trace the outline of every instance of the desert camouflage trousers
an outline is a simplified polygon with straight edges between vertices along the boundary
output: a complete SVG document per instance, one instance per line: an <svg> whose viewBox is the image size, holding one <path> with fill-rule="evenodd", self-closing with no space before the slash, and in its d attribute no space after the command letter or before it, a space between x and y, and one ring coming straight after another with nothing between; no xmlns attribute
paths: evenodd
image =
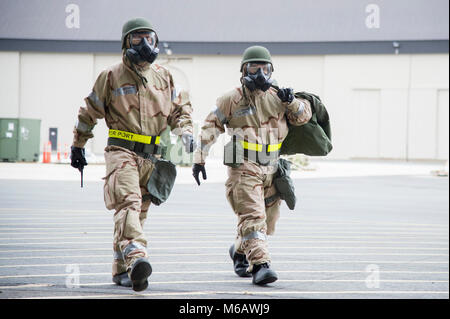
<svg viewBox="0 0 450 319"><path fill-rule="evenodd" d="M143 231L144 224L150 204L150 199L143 200L144 195L148 194L146 186L154 167L154 165L151 160L145 159L128 150L114 146L107 146L105 150L106 176L104 178L104 199L106 208L114 211L114 230L113 247L114 257L112 271L113 276L130 270L131 267L136 259L142 257L147 257L147 241Z"/></svg>
<svg viewBox="0 0 450 319"><path fill-rule="evenodd" d="M276 166L263 166L249 161L245 161L237 168L228 167L228 174L229 178L226 182L226 196L234 212L238 216L237 231L235 245L237 252L245 254L250 265L248 271L250 272L254 265L270 262L270 257L267 245L267 235L272 235L275 230L275 225L280 215L280 198L275 195L277 191L273 183L274 174L276 173ZM265 200L274 197L277 199L271 201L266 204Z"/></svg>

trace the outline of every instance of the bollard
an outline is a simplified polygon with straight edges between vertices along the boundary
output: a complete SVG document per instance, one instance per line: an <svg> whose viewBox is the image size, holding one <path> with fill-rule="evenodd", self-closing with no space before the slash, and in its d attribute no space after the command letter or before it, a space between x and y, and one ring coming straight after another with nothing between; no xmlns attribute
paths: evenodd
<svg viewBox="0 0 450 319"><path fill-rule="evenodd" d="M64 159L68 159L69 155L69 151L68 153L69 148L67 143L65 143L64 146Z"/></svg>
<svg viewBox="0 0 450 319"><path fill-rule="evenodd" d="M52 159L52 145L51 141L48 141L47 145L48 151L48 163L51 163Z"/></svg>
<svg viewBox="0 0 450 319"><path fill-rule="evenodd" d="M42 163L46 163L46 143L44 143L43 146L43 151L42 155L43 153Z"/></svg>
<svg viewBox="0 0 450 319"><path fill-rule="evenodd" d="M60 162L61 162L61 147L60 143L58 143L57 148L57 161Z"/></svg>
<svg viewBox="0 0 450 319"><path fill-rule="evenodd" d="M44 143L43 159L43 163L50 163L51 161L51 142L49 141L46 143Z"/></svg>

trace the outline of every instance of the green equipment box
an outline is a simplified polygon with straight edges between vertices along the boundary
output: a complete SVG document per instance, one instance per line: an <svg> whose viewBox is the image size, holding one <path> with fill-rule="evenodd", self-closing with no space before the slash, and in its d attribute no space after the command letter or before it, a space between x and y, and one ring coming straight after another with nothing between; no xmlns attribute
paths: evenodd
<svg viewBox="0 0 450 319"><path fill-rule="evenodd" d="M10 118L0 118L0 161L8 161L13 162L17 161L36 162L39 160L40 148L40 129L41 119Z"/></svg>

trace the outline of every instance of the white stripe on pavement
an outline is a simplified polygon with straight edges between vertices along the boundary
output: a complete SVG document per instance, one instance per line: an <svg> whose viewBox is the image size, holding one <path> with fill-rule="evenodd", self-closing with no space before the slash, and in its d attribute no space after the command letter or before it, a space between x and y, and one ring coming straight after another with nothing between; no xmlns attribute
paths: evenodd
<svg viewBox="0 0 450 319"><path fill-rule="evenodd" d="M205 283L241 283L244 281L241 279L237 280L215 280L181 281L149 281L149 284L164 284ZM342 279L295 279L289 280L277 280L280 282L366 282L366 280ZM51 277L66 277L71 275L71 273L66 273L62 274L42 274L10 275L6 275L0 276L0 279L21 278L28 278ZM386 282L409 283L448 283L448 280L388 280L390 279L384 280L379 279L380 282ZM111 276L110 272L104 273L78 273L77 276ZM81 283L80 286L84 286ZM230 273L232 271L227 271Z"/></svg>
<svg viewBox="0 0 450 319"><path fill-rule="evenodd" d="M14 231L12 234L31 234L28 230L34 230L33 234L42 234L49 235L49 230L53 230L51 234L59 233L70 234L78 234L82 233L97 234L112 234L112 228L107 227L81 228L74 233L73 228L33 228L27 227L29 228L0 228L0 234L4 235L8 235L12 233L3 232L3 230ZM153 234L165 234L176 231L179 234L185 234L192 235L193 233L198 234L224 235L229 234L234 234L234 229L228 231L224 229L205 231L200 232L195 228L182 228L178 229L169 229L165 231L153 231L147 229L143 231L148 235ZM394 238L398 238L398 236L410 235L414 237L435 237L448 239L448 233L438 234L434 232L425 233L423 232L418 233L414 232L369 232L371 235L386 235ZM309 232L301 230L303 236L308 235L310 236L316 234L356 234L367 235L368 232L356 232L336 231ZM91 231L91 230L102 229L110 229L110 231ZM17 230L27 230L26 232L21 233L17 233ZM296 233L300 232L296 227L295 232ZM282 230L286 232L286 229ZM289 236L291 235L285 234Z"/></svg>
<svg viewBox="0 0 450 319"><path fill-rule="evenodd" d="M209 228L213 225L216 229L219 226L226 226L218 228L222 229L235 226L234 222L229 225L224 225L224 220L204 221L206 220L196 221L169 221L171 222L162 221L148 220L149 225L153 226L162 224L166 226L176 226L189 224L193 224L197 228ZM392 232L405 231L415 231L424 232L428 231L433 232L448 232L448 228L443 228L438 230L435 228L429 228L403 227L387 228L385 227L357 226L357 230L371 231L384 230ZM292 227L286 227L288 226L292 226L293 220L286 223L280 223L278 227L283 229L300 230L304 228L308 230L326 230L326 231L338 229L351 230L356 228L354 226L340 227L325 227L321 225L317 227L301 223ZM86 222L75 222L47 222L39 223L33 222L33 226L45 225L43 226L56 225L81 225L87 228ZM88 227L101 228L97 226L104 226L107 224L113 226L113 222L111 218L107 221L94 223L90 221ZM27 223L1 223L0 226L21 226ZM38 227L34 227L38 229L45 229Z"/></svg>
<svg viewBox="0 0 450 319"><path fill-rule="evenodd" d="M23 298L21 299L64 299L103 298L136 297L134 296L155 297L159 296L163 297L176 296L193 296L216 295L256 295L254 296L263 295L287 295L291 294L300 295L372 295L395 294L400 295L404 294L421 295L431 294L444 295L448 295L449 291L369 291L246 291L206 291L184 292L149 293L136 293L132 292L129 294L119 294L87 295L71 296L67 295L61 296L50 296L44 297L40 296Z"/></svg>
<svg viewBox="0 0 450 319"><path fill-rule="evenodd" d="M112 230L111 232L89 232L89 234L110 234L111 236L69 236L47 237L48 233L23 233L17 234L11 233L11 235L22 235L26 234L33 235L45 235L47 236L35 237L15 237L11 236L5 237L0 237L0 240L37 240L66 239L107 239L112 240ZM300 239L304 238L335 239L368 239L372 238L377 239L381 238L378 236L314 236L292 235L284 235L284 234L277 237L270 237L270 242L283 241L287 238L296 238ZM214 235L207 233L202 233L191 235L182 235L178 234L171 236L156 236L150 235L154 232L147 232L147 240L152 241L155 239L194 238L196 239L201 238L234 238L233 234L225 235ZM447 240L430 242L428 241L372 241L354 240L344 241L340 240L339 242L346 242L351 243L355 242L366 243L394 243L417 244L431 244L448 245ZM308 241L302 240L297 242L328 242L332 243L336 242L335 240L329 241L322 241L312 240ZM396 236L383 236L383 238L399 238ZM192 241L180 240L182 241L169 241L172 242L196 242ZM79 234L83 232L73 232L69 234ZM231 241L219 241L228 243ZM166 232L157 232L160 233L168 233ZM205 242L201 240L197 242ZM401 239L407 239L406 237Z"/></svg>
<svg viewBox="0 0 450 319"><path fill-rule="evenodd" d="M448 264L450 261L386 261L374 260L370 261L352 260L333 260L331 261L279 261L273 262L279 264L307 264L311 263L322 264L357 263L374 264L372 263L383 264ZM75 258L112 258L112 254L108 255L80 255L76 256L72 255L64 256L25 256L19 257L15 256L7 257L0 257L0 260L33 259L52 259ZM229 264L229 261L165 261L159 262L151 261L152 264L181 264L179 263L188 264ZM160 257L163 255L156 255L152 254L150 258L155 257L153 256Z"/></svg>
<svg viewBox="0 0 450 319"><path fill-rule="evenodd" d="M391 255L414 256L448 256L448 254L440 253L385 253L381 252L359 253L352 252L346 253L342 253L332 252L328 253L319 252L321 253L313 252L314 253L306 252L300 253L271 253L271 255L350 255ZM0 253L46 252L55 251L111 251L111 248L101 248L91 247L89 248L64 248L46 249L10 250L0 250ZM357 248L360 249L376 249L380 250L385 249L394 250L398 249L402 250L407 248L398 247L400 248L370 247L294 247L279 247L271 246L270 249L345 249L353 250ZM197 249L208 250L212 249L221 250L228 248L224 246L208 247L176 247L150 247L146 249L149 251L158 250ZM168 254L150 254L154 256L158 255L160 256L164 255L183 256L193 255L191 256L219 255L216 253L170 253ZM411 248L414 250L424 250L422 249ZM448 250L446 249L438 248L438 250Z"/></svg>
<svg viewBox="0 0 450 319"><path fill-rule="evenodd" d="M9 265L1 265L0 268L39 267L63 267L76 265L79 266L109 266L112 264L109 262L105 262L101 263L74 263L52 264L31 264ZM368 273L364 270L277 270L277 272L282 273ZM161 271L153 272L153 274L190 274L221 273L230 273L230 270L201 270L197 271ZM392 273L415 274L448 274L448 271L420 271L398 270L380 270L380 273ZM283 264L283 262L276 262L279 264ZM160 264L164 264L163 262Z"/></svg>
<svg viewBox="0 0 450 319"><path fill-rule="evenodd" d="M403 250L442 250L446 251L449 248L437 247L407 247L401 246L397 247L359 246L275 246L269 245L269 249L376 249L396 250L400 249ZM42 242L38 243L34 242L18 243L10 243L0 244L0 246L8 246L23 245L27 246L34 245L80 245L111 244L111 241L106 241L102 242L98 241L88 242L83 242L78 241L74 242ZM174 246L154 247L154 243L165 243L165 240L160 242L153 242L149 248L148 246L148 250L159 250L182 249L184 250L189 249L224 249L224 246ZM218 243L221 241L207 241L213 243ZM2 252L13 251L11 250L0 250ZM185 243L189 241L179 241L179 243ZM204 243L206 241L197 241L200 243ZM220 242L223 243L230 243L225 241Z"/></svg>
<svg viewBox="0 0 450 319"><path fill-rule="evenodd" d="M53 284L23 284L23 285L5 286L0 286L0 289L15 289L32 288L38 288L49 287L56 286ZM98 284L101 285L103 284Z"/></svg>
<svg viewBox="0 0 450 319"><path fill-rule="evenodd" d="M330 220L328 219L324 220L316 219L292 218L286 217L282 220L297 220L304 223L317 223L318 225L329 224L359 224L357 225L365 224L373 226L374 225L383 225L406 226L426 226L442 228L448 228L448 225L425 223L417 223L399 222L395 223L391 222L381 222L373 221L369 222L365 221L350 220L346 221ZM94 213L108 214L112 215L112 213L106 210L75 210L59 209L37 208L14 208L0 207L0 217L4 214L2 211L26 211L30 213L37 214L41 212L54 212L54 215L58 217L63 214L72 212L74 217L78 217L78 213L84 213L91 215ZM185 214L175 214L171 213L170 215L165 214L160 216L154 215L150 218L188 218L186 219L195 218L216 218L219 217L208 214L200 215L191 214L188 216ZM235 217L232 213L228 216L219 216L222 218ZM43 216L48 216L48 214L43 214Z"/></svg>
<svg viewBox="0 0 450 319"><path fill-rule="evenodd" d="M59 244L101 244L105 243L109 244L112 242L112 238L107 236L101 237L86 237L80 236L78 237L55 237L33 238L0 238L0 240L4 240L8 243L0 243L0 246L23 245L55 244L55 242L13 242L10 240L40 240L77 239L87 239L91 240L96 239L110 239L107 241L85 241L63 242L56 242ZM416 241L418 242L410 241L362 241L358 240L350 241L344 241L308 240L299 240L297 241L288 241L295 243L361 243L384 244L393 244L426 245L444 245L448 246L448 242L428 242ZM151 244L160 243L205 243L205 240L154 240L157 239L161 239L178 237L179 236L169 237L162 237L152 236L146 238ZM231 240L207 240L208 243L222 243L229 244ZM279 242L286 242L284 235L283 238L271 238L270 243ZM216 238L221 236L209 236L211 238ZM233 236L222 236L227 238ZM199 238L197 236L189 238Z"/></svg>

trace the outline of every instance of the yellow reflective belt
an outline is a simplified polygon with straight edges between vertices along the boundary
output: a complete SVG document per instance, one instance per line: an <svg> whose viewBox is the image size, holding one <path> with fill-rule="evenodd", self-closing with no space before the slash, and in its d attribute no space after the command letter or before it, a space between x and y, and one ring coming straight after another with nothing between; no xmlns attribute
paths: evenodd
<svg viewBox="0 0 450 319"><path fill-rule="evenodd" d="M263 146L262 144L252 143L246 141L242 141L241 139L241 144L243 148L248 150L261 152L263 150ZM271 144L267 145L267 152L273 152L278 151L281 147L282 143L278 143L280 144Z"/></svg>
<svg viewBox="0 0 450 319"><path fill-rule="evenodd" d="M262 145L260 144L252 143L245 141L243 141L241 140L242 147L245 149L255 151L261 152L262 150Z"/></svg>
<svg viewBox="0 0 450 319"><path fill-rule="evenodd" d="M282 143L278 143L280 144L269 144L267 147L267 151L269 152L273 152L278 151L281 147Z"/></svg>
<svg viewBox="0 0 450 319"><path fill-rule="evenodd" d="M118 130L110 129L109 132L109 137L117 138L141 143L146 144L152 144L152 140L154 137L154 144L159 146L160 142L160 136L147 136Z"/></svg>

